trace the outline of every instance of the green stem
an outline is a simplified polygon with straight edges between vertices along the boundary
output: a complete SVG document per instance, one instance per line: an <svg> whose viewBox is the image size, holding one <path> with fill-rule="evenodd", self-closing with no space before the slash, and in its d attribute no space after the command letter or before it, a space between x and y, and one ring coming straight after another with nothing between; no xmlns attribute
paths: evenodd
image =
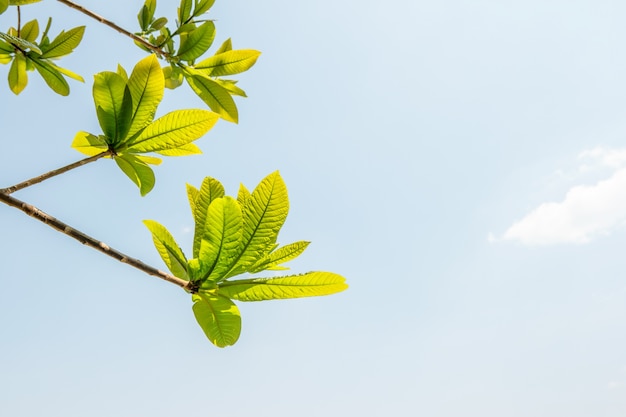
<svg viewBox="0 0 626 417"><path fill-rule="evenodd" d="M86 158L68 165L48 172L39 176L27 180L12 186L0 190L0 194L10 194L22 189L41 182L48 179L84 165L97 160L103 157L111 155L111 151L106 151L94 156Z"/></svg>
<svg viewBox="0 0 626 417"><path fill-rule="evenodd" d="M56 0L61 3L82 13L94 19L107 26L132 39L136 42L155 52L158 56L169 57L169 54L164 51L160 48L152 44L141 37L126 30L116 24L93 12L69 0Z"/></svg>
<svg viewBox="0 0 626 417"><path fill-rule="evenodd" d="M187 291L192 291L192 284L189 282L148 265L137 259L130 257L123 253L112 248L107 244L81 232L51 216L34 206L17 199L5 193L0 193L0 201L21 211L60 232L65 234L81 243L94 249L121 262L136 268L152 276L155 276L180 287Z"/></svg>

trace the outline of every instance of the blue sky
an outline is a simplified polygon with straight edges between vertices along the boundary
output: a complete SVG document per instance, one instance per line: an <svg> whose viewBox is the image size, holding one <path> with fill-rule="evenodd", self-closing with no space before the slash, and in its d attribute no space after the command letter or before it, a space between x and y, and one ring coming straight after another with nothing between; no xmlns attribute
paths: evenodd
<svg viewBox="0 0 626 417"><path fill-rule="evenodd" d="M310 2L217 0L211 15L217 20L217 44L231 36L235 48L254 48L264 52L255 67L239 79L249 98L239 101L240 125L221 122L199 142L203 156L167 159L157 170L157 186L145 199L110 161L101 161L14 195L152 265L163 267L141 220L154 219L169 227L179 242L190 242L190 220L184 183L199 184L207 174L221 180L232 194L241 182L251 188L271 171L279 169L290 190L291 212L279 240L283 243L305 239L313 242L305 254L291 265L293 271L326 270L343 274L351 285L347 292L322 298L241 304L243 334L234 348L218 349L209 344L192 316L189 296L175 287L108 259L10 208L0 207L3 289L0 293L0 415L127 416L279 416L360 415L617 417L626 414L626 256L626 116L625 4L615 1L326 1ZM0 168L1 188L81 158L69 146L77 130L98 130L90 93L92 74L122 65L129 69L144 55L123 37L52 0L24 8L23 18L55 16L52 31L89 24L82 46L62 63L85 76L86 84L72 83L70 98L55 96L34 74L25 92L15 98L5 83L8 66L0 68L3 138ZM85 0L80 3L134 31L139 1L113 3ZM168 91L158 113L203 105L189 90ZM161 0L157 12L172 18L178 2ZM15 24L12 12L0 16L1 30Z"/></svg>

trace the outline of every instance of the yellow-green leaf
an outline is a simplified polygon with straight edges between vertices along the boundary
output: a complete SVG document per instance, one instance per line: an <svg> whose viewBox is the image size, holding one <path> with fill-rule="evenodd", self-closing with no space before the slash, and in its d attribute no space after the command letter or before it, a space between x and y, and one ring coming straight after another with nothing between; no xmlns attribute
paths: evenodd
<svg viewBox="0 0 626 417"><path fill-rule="evenodd" d="M58 94L65 96L69 95L70 89L68 83L56 67L44 60L34 58L29 60L34 64L36 69L50 88Z"/></svg>
<svg viewBox="0 0 626 417"><path fill-rule="evenodd" d="M21 93L26 86L28 82L26 59L24 55L20 52L17 52L14 57L13 61L10 67L8 75L8 80L10 88L13 93L17 95Z"/></svg>
<svg viewBox="0 0 626 417"><path fill-rule="evenodd" d="M217 115L209 111L196 109L189 110L180 110L169 113L150 124L134 139L124 146L128 151L137 153L158 152L178 148L194 141L200 138L214 126L218 119Z"/></svg>
<svg viewBox="0 0 626 417"><path fill-rule="evenodd" d="M201 154L202 152L198 146L193 143L191 143L175 148L159 151L156 152L165 156L184 156Z"/></svg>
<svg viewBox="0 0 626 417"><path fill-rule="evenodd" d="M93 93L94 101L99 122L104 134L111 139L114 145L119 144L126 136L130 127L132 112L132 99L131 94L123 77L118 74L113 72L106 71L94 75Z"/></svg>
<svg viewBox="0 0 626 417"><path fill-rule="evenodd" d="M256 62L261 52L254 50L230 50L225 52L217 54L198 63L195 67L195 70L206 71L207 75L215 77L220 76L237 74L245 71L252 67Z"/></svg>
<svg viewBox="0 0 626 417"><path fill-rule="evenodd" d="M84 35L85 25L68 30L67 32L63 31L49 44L45 48L45 50L42 55L43 58L58 58L71 53L80 43Z"/></svg>
<svg viewBox="0 0 626 417"><path fill-rule="evenodd" d="M20 33L20 37L25 40L29 42L35 42L39 34L39 25L37 20L31 20L22 26Z"/></svg>
<svg viewBox="0 0 626 417"><path fill-rule="evenodd" d="M185 37L181 37L181 44L177 56L180 59L186 61L193 61L205 53L209 49L213 42L215 35L215 24L211 21L207 21L190 32Z"/></svg>
<svg viewBox="0 0 626 417"><path fill-rule="evenodd" d="M264 257L258 260L254 265L249 268L249 273L256 273L264 270L281 269L285 268L277 268L277 265L287 262L301 255L311 242L300 241L287 245L286 245L271 252Z"/></svg>
<svg viewBox="0 0 626 417"><path fill-rule="evenodd" d="M84 154L90 156L94 156L103 152L107 151L109 146L104 136L96 136L87 132L80 131L76 134L71 146L71 147Z"/></svg>
<svg viewBox="0 0 626 417"><path fill-rule="evenodd" d="M132 108L131 125L128 134L129 138L152 122L157 108L163 97L164 89L164 79L163 72L155 55L151 54L137 63L132 72L128 80L128 85L132 98Z"/></svg>
<svg viewBox="0 0 626 417"><path fill-rule="evenodd" d="M207 292L200 292L192 295L193 307L193 311L195 318L209 340L215 345L219 347L224 347L235 344L240 335L241 329L241 319L239 311L236 305L229 299L225 297Z"/></svg>
<svg viewBox="0 0 626 417"><path fill-rule="evenodd" d="M218 293L226 297L241 301L255 301L296 298L328 295L342 291L348 288L343 277L337 274L329 272L311 272L303 274L274 278L266 278L250 279L231 281L225 281L219 284Z"/></svg>
<svg viewBox="0 0 626 417"><path fill-rule="evenodd" d="M169 231L163 226L157 222L152 220L144 220L143 222L152 234L154 244L156 248L166 265L173 275L185 280L188 280L187 266L187 260L184 254Z"/></svg>
<svg viewBox="0 0 626 417"><path fill-rule="evenodd" d="M209 206L215 200L224 196L225 191L223 185L217 180L207 176L203 181L198 192L192 192L195 188L188 185L188 194L195 224L194 237L192 252L194 259L198 257L200 252L201 242L206 229L206 220ZM194 201L191 200L193 196Z"/></svg>

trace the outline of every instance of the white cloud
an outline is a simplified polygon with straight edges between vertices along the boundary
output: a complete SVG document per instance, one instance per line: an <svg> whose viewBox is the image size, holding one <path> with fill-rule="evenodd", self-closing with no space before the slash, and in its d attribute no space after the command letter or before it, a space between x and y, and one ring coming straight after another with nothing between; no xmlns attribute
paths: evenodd
<svg viewBox="0 0 626 417"><path fill-rule="evenodd" d="M612 150L602 148L598 148L583 152L579 155L579 159L593 159L599 166L608 167L614 170L611 176L592 185L578 185L570 188L561 202L550 202L542 204L507 229L501 240L515 240L527 245L545 245L567 243L586 243L597 237L609 234L616 229L626 224L626 168L621 168L626 165L626 149L618 150ZM590 170L590 164L584 163L580 169Z"/></svg>

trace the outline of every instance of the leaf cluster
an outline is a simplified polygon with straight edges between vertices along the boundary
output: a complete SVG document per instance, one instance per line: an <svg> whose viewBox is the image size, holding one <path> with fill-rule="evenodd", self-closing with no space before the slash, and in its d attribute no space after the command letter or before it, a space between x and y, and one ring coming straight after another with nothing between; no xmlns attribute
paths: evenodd
<svg viewBox="0 0 626 417"><path fill-rule="evenodd" d="M28 82L28 71L37 71L51 89L61 95L66 96L71 92L66 77L82 82L84 81L81 76L67 69L56 65L53 61L72 53L82 40L85 28L84 26L75 27L67 31L63 30L52 39L48 36L52 21L50 17L39 39L40 27L38 20L31 20L19 28L10 27L7 33L0 32L0 64L10 64L8 79L10 89L16 95L22 92ZM11 1L11 5L32 3L35 1Z"/></svg>
<svg viewBox="0 0 626 417"><path fill-rule="evenodd" d="M176 110L154 120L155 114L164 92L164 76L155 55L150 55L137 63L130 75L119 65L116 72L105 71L94 75L93 94L96 113L103 134L97 135L83 131L77 133L72 144L75 149L90 156L106 153L115 160L120 169L139 187L141 195L146 195L153 187L155 183L154 173L149 165L159 165L162 159L145 154L156 153L165 156L181 156L201 153L200 149L192 142L201 137L213 127L219 118L217 114L207 110L198 109Z"/></svg>
<svg viewBox="0 0 626 417"><path fill-rule="evenodd" d="M238 112L233 96L247 97L245 92L236 85L238 81L222 77L245 72L255 64L261 52L251 49L233 50L231 38L225 40L213 55L197 62L212 46L215 38L216 30L213 21L205 17L214 3L214 0L181 0L174 26L170 28L166 17L155 17L157 0L146 0L137 17L141 31L136 34L160 49L162 57L170 64L163 68L166 87L172 89L179 87L185 80L193 91L216 113L225 120L238 123ZM137 44L147 50L145 45Z"/></svg>
<svg viewBox="0 0 626 417"><path fill-rule="evenodd" d="M190 185L186 187L195 225L191 259L187 258L171 234L165 227L153 220L143 221L152 234L155 246L171 273L180 278L191 282L193 309L196 319L210 341L221 348L233 344L238 340L241 329L241 320L238 308L233 301L255 301L327 295L344 290L347 286L342 276L328 272L311 272L304 274L278 277L231 280L235 275L254 274L269 270L285 270L283 264L299 256L307 247L310 242L300 241L280 247L277 243L278 233L287 217L289 206L287 189L278 171L267 176L250 194L247 188L241 185L236 199L226 195L222 184L214 178L206 177L199 189Z"/></svg>

